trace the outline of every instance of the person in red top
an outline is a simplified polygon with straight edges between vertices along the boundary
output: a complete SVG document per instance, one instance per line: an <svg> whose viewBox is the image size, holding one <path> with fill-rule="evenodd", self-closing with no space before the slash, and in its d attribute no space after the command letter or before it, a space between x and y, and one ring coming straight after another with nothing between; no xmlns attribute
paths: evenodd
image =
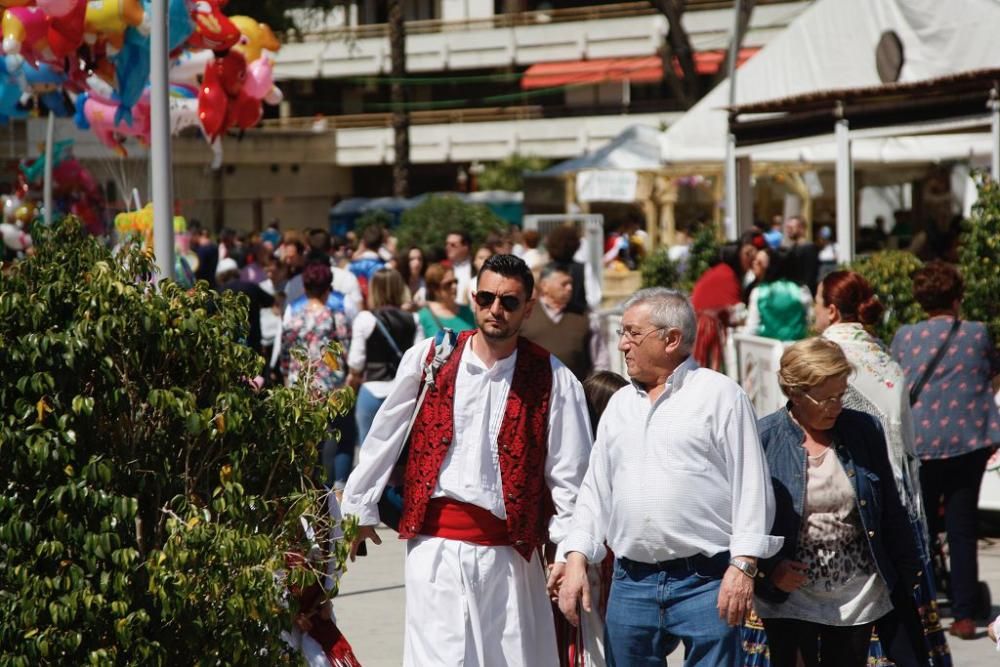
<svg viewBox="0 0 1000 667"><path fill-rule="evenodd" d="M736 323L731 316L733 307L743 303L743 276L750 270L755 254L767 245L763 235L758 232L748 232L743 234L739 242L725 244L720 252L719 261L699 277L692 290L691 302L697 316L698 326L695 347L692 354L700 366L718 370L722 367L722 353L726 327Z"/></svg>

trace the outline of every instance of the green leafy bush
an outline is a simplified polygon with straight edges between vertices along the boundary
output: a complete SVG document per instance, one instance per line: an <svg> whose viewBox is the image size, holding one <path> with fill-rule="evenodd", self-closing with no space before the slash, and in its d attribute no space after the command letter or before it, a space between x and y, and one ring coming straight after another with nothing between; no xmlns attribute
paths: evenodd
<svg viewBox="0 0 1000 667"><path fill-rule="evenodd" d="M547 168L552 162L543 158L514 154L501 161L487 165L477 179L480 190L500 190L516 192L523 190L523 181L525 173L538 172Z"/></svg>
<svg viewBox="0 0 1000 667"><path fill-rule="evenodd" d="M672 288L676 287L680 279L680 273L675 262L668 257L668 247L660 247L642 261L640 269L641 273L642 287L665 287Z"/></svg>
<svg viewBox="0 0 1000 667"><path fill-rule="evenodd" d="M721 245L714 226L706 225L699 229L692 240L683 269L669 258L667 248L658 249L644 260L640 268L643 287L658 286L673 288L690 293L695 283L717 260L721 249Z"/></svg>
<svg viewBox="0 0 1000 667"><path fill-rule="evenodd" d="M1000 186L985 175L977 175L978 198L973 207L971 216L963 224L960 252L960 268L965 284L965 292L962 308L964 318L986 322L995 344L1000 345L1000 255Z"/></svg>
<svg viewBox="0 0 1000 667"><path fill-rule="evenodd" d="M716 262L721 250L721 244L715 227L711 225L705 225L699 229L692 240L687 263L678 287L683 291L690 292L698 278Z"/></svg>
<svg viewBox="0 0 1000 667"><path fill-rule="evenodd" d="M401 223L396 232L399 248L406 248L416 246L427 252L444 248L446 236L452 231L461 229L469 233L474 247L480 245L491 232L501 234L506 231L508 225L485 206L466 203L454 197L438 195L429 197L419 205L402 213Z"/></svg>
<svg viewBox="0 0 1000 667"><path fill-rule="evenodd" d="M130 245L116 255L83 233L79 221L71 217L54 230L37 230L37 253L0 278L0 476L5 481L0 503L0 654L4 665L162 665L275 664L295 660L283 652L278 632L290 624L291 614L275 574L285 569L284 554L310 549L298 520L311 516L320 540L329 530L322 488L311 475L331 417L349 406L350 393L319 396L300 386L258 392L248 381L260 372L263 360L236 341L246 336L247 302L244 296L211 292L203 281L188 292L168 280L155 289L143 279L153 271L152 254ZM298 568L286 576L298 586L316 580L317 572ZM343 559L342 544L333 557Z"/></svg>
<svg viewBox="0 0 1000 667"><path fill-rule="evenodd" d="M360 237L364 230L371 226L376 225L388 230L392 226L393 219L392 215L385 211L380 209L376 209L367 212L357 218L354 225L355 233Z"/></svg>
<svg viewBox="0 0 1000 667"><path fill-rule="evenodd" d="M912 282L910 276L922 263L917 257L908 251L891 250L877 252L856 261L847 267L866 278L886 308L882 321L874 327L874 334L887 344L891 342L896 331L900 326L917 322L927 317L913 295Z"/></svg>

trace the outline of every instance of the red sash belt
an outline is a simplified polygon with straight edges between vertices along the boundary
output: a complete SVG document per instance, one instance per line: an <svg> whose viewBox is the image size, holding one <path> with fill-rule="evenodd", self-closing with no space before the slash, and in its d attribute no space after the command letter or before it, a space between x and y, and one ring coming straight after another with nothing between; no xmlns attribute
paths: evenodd
<svg viewBox="0 0 1000 667"><path fill-rule="evenodd" d="M431 498L428 503L421 534L434 537L465 541L486 546L503 546L511 544L506 521L497 517L489 511L480 507L445 497Z"/></svg>

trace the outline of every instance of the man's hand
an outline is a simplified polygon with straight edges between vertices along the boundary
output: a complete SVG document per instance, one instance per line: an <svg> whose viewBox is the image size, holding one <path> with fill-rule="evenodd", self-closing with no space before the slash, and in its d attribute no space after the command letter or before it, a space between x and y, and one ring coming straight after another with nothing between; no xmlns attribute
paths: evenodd
<svg viewBox="0 0 1000 667"><path fill-rule="evenodd" d="M559 591L564 577L566 563L562 562L553 562L548 567L549 572L546 587L552 602L558 602Z"/></svg>
<svg viewBox="0 0 1000 667"><path fill-rule="evenodd" d="M753 597L754 581L739 569L733 566L729 566L724 573L719 593L717 606L720 618L724 619L729 626L737 626L742 624L747 614L753 607Z"/></svg>
<svg viewBox="0 0 1000 667"><path fill-rule="evenodd" d="M783 560L779 562L770 576L771 581L779 590L790 593L798 589L806 582L808 569L805 564L797 561L787 560Z"/></svg>
<svg viewBox="0 0 1000 667"><path fill-rule="evenodd" d="M989 638L992 642L997 643L997 634L995 626L996 626L998 620L1000 620L1000 617L987 625L987 633Z"/></svg>
<svg viewBox="0 0 1000 667"><path fill-rule="evenodd" d="M352 563L355 559L359 548L367 539L371 539L373 543L377 545L381 544L381 539L375 530L375 526L359 526L357 535L351 545L349 556Z"/></svg>
<svg viewBox="0 0 1000 667"><path fill-rule="evenodd" d="M591 605L589 583L587 575L587 565L586 558L580 552L571 552L567 557L567 561L564 569L561 583L558 591L559 607L566 618L573 626L579 626L579 617L578 606L582 604L583 610L591 612Z"/></svg>

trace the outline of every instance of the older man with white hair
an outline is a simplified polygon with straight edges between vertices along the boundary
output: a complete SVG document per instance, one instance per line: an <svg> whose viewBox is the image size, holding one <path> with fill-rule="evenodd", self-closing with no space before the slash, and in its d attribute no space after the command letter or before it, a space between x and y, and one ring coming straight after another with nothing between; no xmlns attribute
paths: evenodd
<svg viewBox="0 0 1000 667"><path fill-rule="evenodd" d="M600 422L588 469L577 501L572 529L563 545L569 556L559 595L561 609L572 623L578 622L578 605L591 610L585 563L598 559L605 541L617 556L607 610L605 651L608 665L659 665L683 641L686 666L717 667L742 664L739 628L752 604L757 559L775 554L783 539L767 535L774 515L774 499L769 474L756 429L756 418L748 397L736 383L720 373L699 367L690 356L696 329L694 312L684 295L662 287L641 290L626 302L618 342L632 382L613 395Z"/></svg>

